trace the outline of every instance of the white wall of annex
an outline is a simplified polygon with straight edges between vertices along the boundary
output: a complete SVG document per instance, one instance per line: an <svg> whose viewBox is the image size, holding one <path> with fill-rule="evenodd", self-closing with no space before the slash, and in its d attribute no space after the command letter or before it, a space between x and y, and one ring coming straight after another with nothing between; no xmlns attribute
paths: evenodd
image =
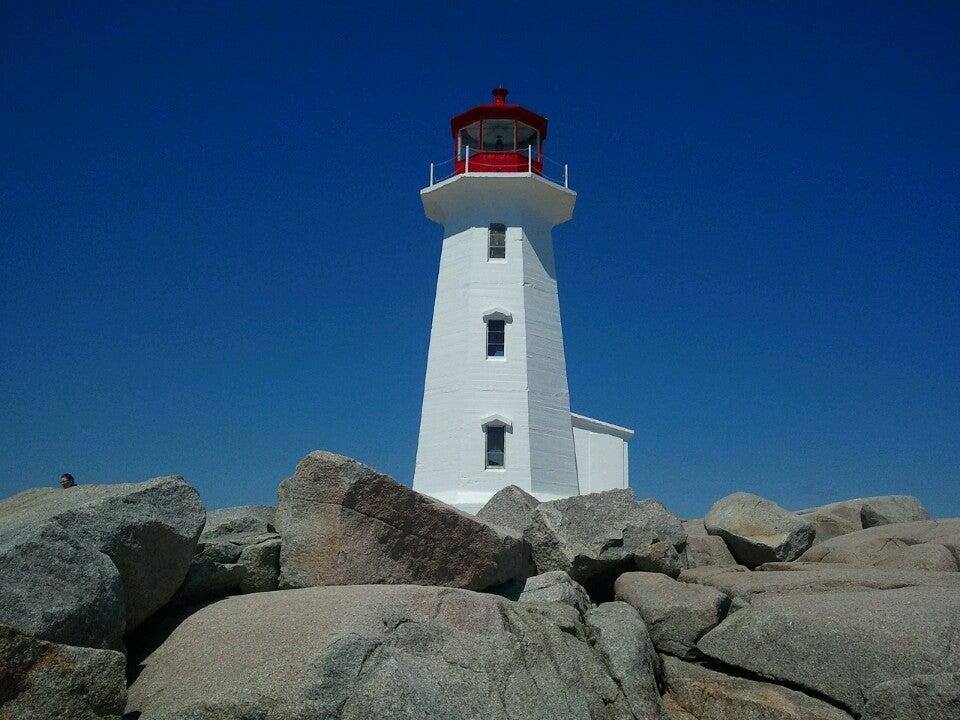
<svg viewBox="0 0 960 720"><path fill-rule="evenodd" d="M628 487L629 476L628 469L628 443L622 437L597 430L574 425L573 430L575 445L577 470L580 483L581 494L592 493Z"/></svg>

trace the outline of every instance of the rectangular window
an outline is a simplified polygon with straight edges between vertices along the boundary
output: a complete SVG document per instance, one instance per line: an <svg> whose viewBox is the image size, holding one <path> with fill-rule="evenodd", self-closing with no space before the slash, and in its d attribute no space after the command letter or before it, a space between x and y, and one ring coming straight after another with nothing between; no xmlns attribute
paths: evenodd
<svg viewBox="0 0 960 720"><path fill-rule="evenodd" d="M515 124L513 120L504 120L495 119L491 120L483 120L482 136L482 145L484 151L513 151L515 148Z"/></svg>
<svg viewBox="0 0 960 720"><path fill-rule="evenodd" d="M464 160L466 156L466 148L470 148L472 154L480 148L480 123L476 122L460 130L458 146L458 159Z"/></svg>
<svg viewBox="0 0 960 720"><path fill-rule="evenodd" d="M501 468L505 466L505 427L501 425L490 425L485 428L486 442L486 468Z"/></svg>
<svg viewBox="0 0 960 720"><path fill-rule="evenodd" d="M488 234L488 259L505 259L506 249L506 242L505 238L506 232L506 227L502 224L490 224Z"/></svg>
<svg viewBox="0 0 960 720"><path fill-rule="evenodd" d="M487 357L503 357L505 353L505 321L492 319L487 322Z"/></svg>

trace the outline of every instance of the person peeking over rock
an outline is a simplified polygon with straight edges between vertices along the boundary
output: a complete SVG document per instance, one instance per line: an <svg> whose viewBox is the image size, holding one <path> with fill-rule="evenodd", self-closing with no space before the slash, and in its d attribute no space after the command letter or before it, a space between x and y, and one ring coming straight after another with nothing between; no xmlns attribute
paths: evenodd
<svg viewBox="0 0 960 720"><path fill-rule="evenodd" d="M77 486L77 484L73 476L69 473L65 473L60 476L60 482L61 486L65 489Z"/></svg>

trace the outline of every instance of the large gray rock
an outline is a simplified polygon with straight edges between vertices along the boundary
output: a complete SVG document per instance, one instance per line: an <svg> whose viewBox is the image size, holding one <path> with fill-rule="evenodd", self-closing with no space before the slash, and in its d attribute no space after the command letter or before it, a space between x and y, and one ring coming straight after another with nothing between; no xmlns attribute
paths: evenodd
<svg viewBox="0 0 960 720"><path fill-rule="evenodd" d="M276 508L269 506L250 505L225 508L209 512L197 549L183 584L173 600L177 605L189 605L204 602L233 594L269 591L278 589L280 538L275 527Z"/></svg>
<svg viewBox="0 0 960 720"><path fill-rule="evenodd" d="M686 555L682 556L671 542L665 541L658 541L639 551L634 554L634 567L641 572L662 573L675 579L686 566L687 562Z"/></svg>
<svg viewBox="0 0 960 720"><path fill-rule="evenodd" d="M923 570L937 570L956 571L958 567L957 558L960 558L960 519L946 520L924 520L916 522L877 526L831 539L813 547L803 554L801 560L808 562L839 563L869 567L916 568Z"/></svg>
<svg viewBox="0 0 960 720"><path fill-rule="evenodd" d="M960 590L916 587L877 591L835 592L772 596L755 599L751 605L730 615L724 622L701 638L697 645L702 652L725 663L780 682L810 690L832 699L857 715L863 712L865 694L882 681L907 679L923 674L960 672Z"/></svg>
<svg viewBox="0 0 960 720"><path fill-rule="evenodd" d="M480 522L472 516L401 485L389 477L349 458L320 451L309 454L298 466L294 475L282 483L278 492L277 527L281 535L280 563L281 567L280 586L289 588L319 585L343 585L369 583L438 585L479 590L533 574L528 547L519 537Z"/></svg>
<svg viewBox="0 0 960 720"><path fill-rule="evenodd" d="M721 536L738 562L751 568L766 562L793 560L804 552L813 542L815 531L812 524L770 501L755 495L740 492L724 497L713 505L703 521L708 534Z"/></svg>
<svg viewBox="0 0 960 720"><path fill-rule="evenodd" d="M240 592L245 593L270 591L277 589L279 578L279 561L281 542L279 535L260 535L256 542L251 542L244 545L237 562L243 569L243 576L240 582Z"/></svg>
<svg viewBox="0 0 960 720"><path fill-rule="evenodd" d="M655 718L655 678L642 675L640 665L652 662L641 624L622 613L593 615L585 626L572 609L565 622L574 624L562 631L541 609L567 609L558 604L539 606L514 603L498 596L448 588L382 585L322 587L235 596L207 606L185 620L145 661L142 671L129 690L128 713L140 712L140 720L222 720L334 718L338 720L408 720L412 718L455 720L632 720L635 707L652 708L644 718Z"/></svg>
<svg viewBox="0 0 960 720"><path fill-rule="evenodd" d="M908 496L884 496L882 497L870 498L865 501L860 510L860 519L864 529L881 525L929 520L929 516L916 497Z"/></svg>
<svg viewBox="0 0 960 720"><path fill-rule="evenodd" d="M654 500L637 501L630 489L577 496L539 504L534 510L523 537L532 545L534 561L539 572L563 570L592 593L602 593L604 586L611 585L616 576L635 567L635 555L643 552L656 542L668 542L685 559L686 534L678 517Z"/></svg>
<svg viewBox="0 0 960 720"><path fill-rule="evenodd" d="M723 620L730 605L730 599L722 593L709 587L682 583L661 574L641 572L629 572L620 576L615 583L616 598L625 602L637 609L649 629L652 640L658 651L683 658L693 659L701 655L696 648L697 640Z"/></svg>
<svg viewBox="0 0 960 720"><path fill-rule="evenodd" d="M816 531L815 544L871 526L896 522L909 522L928 519L928 515L917 499L911 496L879 496L853 499L798 511L796 513L813 524ZM866 512L867 524L861 518Z"/></svg>
<svg viewBox="0 0 960 720"><path fill-rule="evenodd" d="M868 692L862 720L957 720L960 716L960 673L921 675L910 679L889 681L878 684Z"/></svg>
<svg viewBox="0 0 960 720"><path fill-rule="evenodd" d="M718 536L702 535L688 535L687 544L687 568L708 567L731 567L737 565L737 561L730 552L724 540Z"/></svg>
<svg viewBox="0 0 960 720"><path fill-rule="evenodd" d="M926 570L958 571L960 554L960 519L932 520L878 526L834 538L811 548L800 557L802 561L899 568L914 568Z"/></svg>
<svg viewBox="0 0 960 720"><path fill-rule="evenodd" d="M122 653L111 650L76 647L46 642L0 625L0 720L120 720L126 701L125 657Z"/></svg>
<svg viewBox="0 0 960 720"><path fill-rule="evenodd" d="M662 681L662 662L656 652L647 628L637 610L625 602L607 602L587 612L583 619L590 630L591 644L624 695L634 717L646 720L667 720L660 701L659 687Z"/></svg>
<svg viewBox="0 0 960 720"><path fill-rule="evenodd" d="M93 547L84 544L56 525L38 526L36 533L25 533L11 542L0 542L0 623L7 624L29 634L55 641L91 647L121 648L126 630L126 617L123 600L123 590L118 569L108 556Z"/></svg>
<svg viewBox="0 0 960 720"><path fill-rule="evenodd" d="M485 523L510 530L522 534L530 522L533 510L539 505L539 501L533 496L516 486L510 485L498 491L490 499L476 514L477 519Z"/></svg>
<svg viewBox="0 0 960 720"><path fill-rule="evenodd" d="M772 684L728 675L670 657L663 657L668 699L695 720L853 720L849 714L825 702L796 691Z"/></svg>
<svg viewBox="0 0 960 720"><path fill-rule="evenodd" d="M759 597L770 595L817 593L829 591L853 591L893 589L907 587L937 587L960 590L960 574L879 568L865 568L845 565L796 562L764 565L762 572L718 572L707 574L686 570L678 577L681 582L710 586L732 598L748 603Z"/></svg>
<svg viewBox="0 0 960 720"><path fill-rule="evenodd" d="M520 583L516 593L516 600L520 602L535 602L539 603L554 602L563 603L575 608L582 614L594 606L584 588L570 578L568 574L562 571L552 571L528 578Z"/></svg>
<svg viewBox="0 0 960 720"><path fill-rule="evenodd" d="M227 595L237 593L244 571L237 563L241 549L228 543L201 543L198 548L198 553L194 556L183 583L171 601L177 605L188 605Z"/></svg>
<svg viewBox="0 0 960 720"><path fill-rule="evenodd" d="M818 507L797 511L798 515L811 523L815 529L814 545L832 538L860 530L862 526L860 516L860 511L866 499L855 499L830 504Z"/></svg>
<svg viewBox="0 0 960 720"><path fill-rule="evenodd" d="M34 489L0 502L0 622L40 638L80 646L120 648L124 634L133 630L170 599L184 578L204 522L204 512L197 492L180 478L166 477L135 484L87 485L65 489Z"/></svg>
<svg viewBox="0 0 960 720"><path fill-rule="evenodd" d="M737 562L731 553L726 543L721 537L708 534L702 519L684 521L683 526L687 533L687 568L693 568L714 566L719 567L729 567L736 566Z"/></svg>
<svg viewBox="0 0 960 720"><path fill-rule="evenodd" d="M936 543L926 543L901 548L893 557L886 557L877 567L906 568L943 572L956 572L960 567L960 560L949 547Z"/></svg>
<svg viewBox="0 0 960 720"><path fill-rule="evenodd" d="M201 540L196 554L192 560L185 579L172 601L178 605L191 605L234 594L276 590L278 586L280 541L279 534L269 532L258 535L236 534L222 535L209 540Z"/></svg>
<svg viewBox="0 0 960 720"><path fill-rule="evenodd" d="M215 540L240 536L257 536L276 532L275 523L276 508L271 506L250 505L225 508L209 511L201 537L201 541L209 542Z"/></svg>

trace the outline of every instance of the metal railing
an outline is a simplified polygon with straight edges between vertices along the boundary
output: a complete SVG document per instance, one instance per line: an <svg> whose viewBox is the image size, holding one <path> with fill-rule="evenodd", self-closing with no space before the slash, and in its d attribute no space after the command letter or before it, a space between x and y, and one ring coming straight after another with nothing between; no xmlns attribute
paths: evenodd
<svg viewBox="0 0 960 720"><path fill-rule="evenodd" d="M569 172L568 165L554 161L541 155L538 160L534 160L532 145L526 152L513 150L499 151L491 151L485 150L475 151L483 154L506 153L517 155L526 155L527 166L525 171L531 174L535 173L549 181L569 189ZM466 146L463 161L463 170L459 173L456 163L460 162L459 158L454 158L438 163L430 162L429 177L429 187L459 174L469 174L473 172L505 172L500 165L486 168L477 166L476 160L472 168L470 163L471 148ZM546 163L550 163L555 169L556 173L548 173ZM438 177L438 171L447 171L442 176ZM521 169L514 172L525 172ZM535 163L540 167L535 169Z"/></svg>

